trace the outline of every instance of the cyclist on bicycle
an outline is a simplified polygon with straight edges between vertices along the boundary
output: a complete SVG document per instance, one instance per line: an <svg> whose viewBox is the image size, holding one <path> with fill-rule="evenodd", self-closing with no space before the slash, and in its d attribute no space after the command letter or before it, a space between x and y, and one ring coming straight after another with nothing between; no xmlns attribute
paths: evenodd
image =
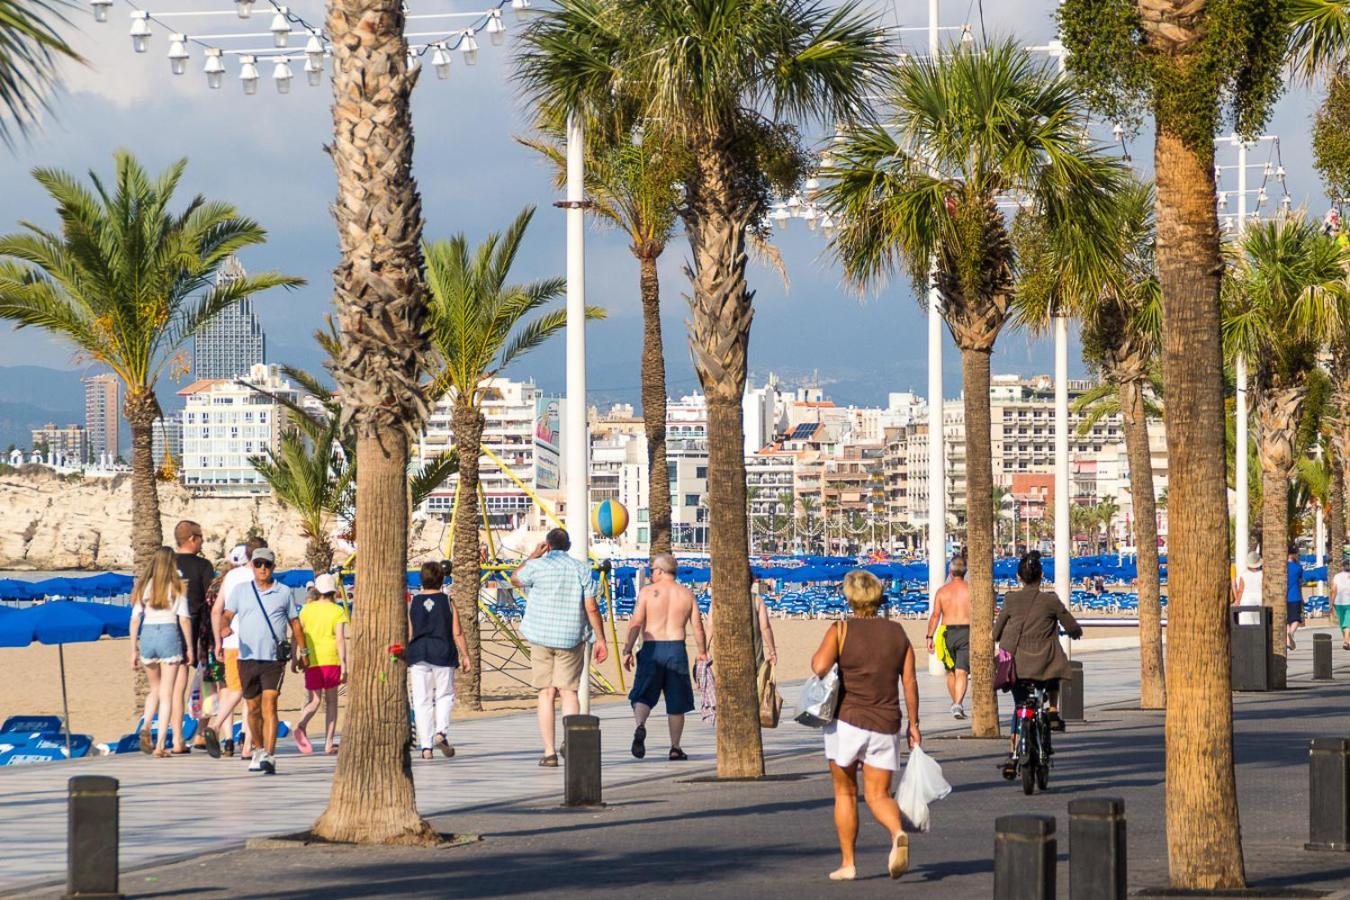
<svg viewBox="0 0 1350 900"><path fill-rule="evenodd" d="M1053 728L1062 731L1063 724L1058 712L1059 680L1070 675L1069 662L1059 643L1058 634L1061 624L1072 639L1081 637L1082 629L1054 591L1042 590L1042 565L1040 552L1033 550L1023 556L1018 567L1018 575L1023 587L1007 594L994 626L993 638L1012 654L1017 679L1013 686L1014 711L1009 759L1004 765L1005 771L1014 766L1018 724L1015 708L1030 701L1037 686L1045 685L1049 691L1048 710Z"/></svg>

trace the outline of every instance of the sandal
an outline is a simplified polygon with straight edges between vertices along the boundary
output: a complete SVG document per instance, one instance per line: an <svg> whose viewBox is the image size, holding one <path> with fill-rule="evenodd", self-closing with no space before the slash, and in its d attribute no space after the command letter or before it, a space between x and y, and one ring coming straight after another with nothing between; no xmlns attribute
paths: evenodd
<svg viewBox="0 0 1350 900"><path fill-rule="evenodd" d="M162 747L157 747L152 751L152 755L157 758L166 758L170 756L170 753Z"/></svg>
<svg viewBox="0 0 1350 900"><path fill-rule="evenodd" d="M684 761L688 759L687 755L680 747L672 747L669 752L669 761Z"/></svg>
<svg viewBox="0 0 1350 900"><path fill-rule="evenodd" d="M907 835L902 832L895 837L888 859L888 873L891 879L899 879L909 868L909 851Z"/></svg>
<svg viewBox="0 0 1350 900"><path fill-rule="evenodd" d="M139 748L141 752L148 755L153 754L155 748L151 733L148 729L140 732L139 739Z"/></svg>
<svg viewBox="0 0 1350 900"><path fill-rule="evenodd" d="M559 766L558 753L545 755L539 759L538 764L541 767L548 767L555 768Z"/></svg>
<svg viewBox="0 0 1350 900"><path fill-rule="evenodd" d="M171 755L187 755L191 753L191 749L187 746L180 747L176 747L171 751Z"/></svg>
<svg viewBox="0 0 1350 900"><path fill-rule="evenodd" d="M455 748L449 744L444 734L438 733L433 742L436 748L447 758L451 758L455 756Z"/></svg>
<svg viewBox="0 0 1350 900"><path fill-rule="evenodd" d="M421 760L431 760L435 757L430 749L423 749L421 752Z"/></svg>
<svg viewBox="0 0 1350 900"><path fill-rule="evenodd" d="M644 725L640 725L635 728L631 749L631 752L634 757L640 759L644 758L646 754L645 742L646 734L646 729Z"/></svg>
<svg viewBox="0 0 1350 900"><path fill-rule="evenodd" d="M203 738L206 751L210 757L217 759L222 756L222 744L215 729L208 725L203 728Z"/></svg>

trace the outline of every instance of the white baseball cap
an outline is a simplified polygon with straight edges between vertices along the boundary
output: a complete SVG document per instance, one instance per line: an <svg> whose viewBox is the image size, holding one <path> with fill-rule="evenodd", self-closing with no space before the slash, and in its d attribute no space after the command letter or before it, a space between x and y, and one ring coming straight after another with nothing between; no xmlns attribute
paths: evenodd
<svg viewBox="0 0 1350 900"><path fill-rule="evenodd" d="M232 566L236 567L246 565L248 562L247 548L242 544L235 546L229 553L228 559Z"/></svg>
<svg viewBox="0 0 1350 900"><path fill-rule="evenodd" d="M314 590L321 595L337 593L337 585L335 577L332 574L324 573L317 576L314 581Z"/></svg>

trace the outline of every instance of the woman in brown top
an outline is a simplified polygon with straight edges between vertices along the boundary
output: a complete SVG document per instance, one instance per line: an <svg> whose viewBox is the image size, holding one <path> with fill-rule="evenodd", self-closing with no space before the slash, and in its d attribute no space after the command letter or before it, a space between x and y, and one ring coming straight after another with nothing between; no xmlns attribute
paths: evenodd
<svg viewBox="0 0 1350 900"><path fill-rule="evenodd" d="M1081 637L1082 629L1054 591L1041 590L1042 566L1040 552L1031 550L1019 563L1018 574L1024 588L1008 593L994 626L993 638L1013 655L1017 680L1013 687L1014 706L1027 701L1037 683L1044 683L1050 689L1049 714L1053 727L1062 730L1062 723L1057 710L1059 679L1069 677L1071 668L1058 639L1061 624L1071 638ZM1012 745L1015 749L1018 720L1014 711Z"/></svg>
<svg viewBox="0 0 1350 900"><path fill-rule="evenodd" d="M811 661L812 670L823 678L837 662L839 669L839 703L835 721L824 728L825 749L833 781L835 800L834 817L841 849L842 865L828 876L834 880L853 880L856 876L854 853L858 828L857 795L857 770L862 765L864 798L875 820L889 831L892 840L887 870L896 879L908 869L908 843L901 826L899 809L891 791L892 776L899 766L901 718L898 685L903 678L906 709L909 715L908 742L910 749L920 744L915 654L900 624L876 617L884 594L879 580L869 572L855 569L844 578L843 591L854 615L831 626Z"/></svg>

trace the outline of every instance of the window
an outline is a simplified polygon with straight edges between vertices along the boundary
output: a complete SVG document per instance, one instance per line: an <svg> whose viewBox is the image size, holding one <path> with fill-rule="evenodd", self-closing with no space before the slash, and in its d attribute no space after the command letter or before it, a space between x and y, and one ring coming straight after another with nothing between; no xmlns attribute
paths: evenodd
<svg viewBox="0 0 1350 900"><path fill-rule="evenodd" d="M667 463L667 480L673 482L677 479L677 464L673 463Z"/></svg>
<svg viewBox="0 0 1350 900"><path fill-rule="evenodd" d="M699 504L699 494L686 494L684 498L684 506L697 507Z"/></svg>
<svg viewBox="0 0 1350 900"><path fill-rule="evenodd" d="M640 544L644 544L649 543L649 528L645 527L639 527L637 531L637 542Z"/></svg>
<svg viewBox="0 0 1350 900"><path fill-rule="evenodd" d="M708 471L706 466L697 466L696 469L696 473L695 477L698 479L707 479L707 471Z"/></svg>
<svg viewBox="0 0 1350 900"><path fill-rule="evenodd" d="M637 517L636 521L639 523L647 523L649 520L649 510L646 508L639 508L637 512ZM641 530L645 532L645 529Z"/></svg>

